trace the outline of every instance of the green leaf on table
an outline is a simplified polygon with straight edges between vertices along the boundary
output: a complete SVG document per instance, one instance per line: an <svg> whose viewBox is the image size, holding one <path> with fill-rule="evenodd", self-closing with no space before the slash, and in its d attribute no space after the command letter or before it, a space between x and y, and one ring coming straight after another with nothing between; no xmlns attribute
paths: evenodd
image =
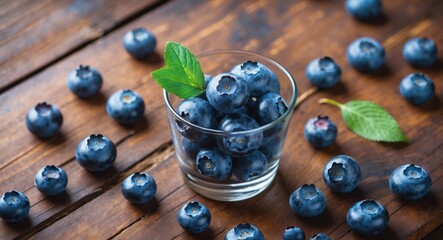
<svg viewBox="0 0 443 240"><path fill-rule="evenodd" d="M320 103L326 103L334 105L340 108L344 122L353 132L362 137L372 141L383 142L409 142L408 138L404 134L396 120L381 106L371 101L362 101L356 100L347 102L346 104L342 104L330 99L324 99L320 99Z"/></svg>
<svg viewBox="0 0 443 240"><path fill-rule="evenodd" d="M152 78L165 90L174 94L181 98L188 98L197 96L205 91L205 83L204 76L200 64L194 54L185 47L175 42L167 42L164 55L166 65L160 69L156 70L151 73Z"/></svg>

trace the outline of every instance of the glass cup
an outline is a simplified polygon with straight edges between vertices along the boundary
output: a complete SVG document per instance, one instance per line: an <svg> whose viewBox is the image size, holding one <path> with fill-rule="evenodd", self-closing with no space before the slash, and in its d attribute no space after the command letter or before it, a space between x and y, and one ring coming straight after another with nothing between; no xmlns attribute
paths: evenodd
<svg viewBox="0 0 443 240"><path fill-rule="evenodd" d="M183 99L164 91L164 96L170 128L178 162L186 183L192 189L205 197L221 201L237 201L250 198L265 190L271 183L277 172L282 150L291 116L297 99L297 87L294 79L285 68L273 60L258 54L244 51L232 50L220 50L207 52L197 56L204 73L213 76L230 71L235 66L247 61L258 62L269 68L279 80L280 86L280 94L287 104L288 108L284 114L272 122L247 131L230 132L200 127L186 120L176 112L177 107ZM230 175L227 179L219 180L204 175L196 165L196 156L200 150L217 149L231 158L232 166ZM225 149L223 143L227 141L236 142L240 144L244 141L254 141L256 150L249 154L233 154ZM211 167L212 162L206 162L207 167ZM184 128L188 134L183 134Z"/></svg>

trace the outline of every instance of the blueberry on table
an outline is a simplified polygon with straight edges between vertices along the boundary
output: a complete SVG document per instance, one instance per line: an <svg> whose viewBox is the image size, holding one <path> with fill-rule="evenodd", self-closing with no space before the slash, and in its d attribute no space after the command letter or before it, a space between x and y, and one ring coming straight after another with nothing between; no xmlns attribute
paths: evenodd
<svg viewBox="0 0 443 240"><path fill-rule="evenodd" d="M263 125L270 123L276 120L283 115L289 109L284 99L279 95L275 93L266 93L257 98L255 105L255 117L260 124Z"/></svg>
<svg viewBox="0 0 443 240"><path fill-rule="evenodd" d="M26 116L26 126L29 131L33 134L39 138L44 139L50 138L57 133L61 126L63 122L63 116L60 110L54 105L49 104L45 102L36 104L36 106L30 109Z"/></svg>
<svg viewBox="0 0 443 240"><path fill-rule="evenodd" d="M314 217L321 214L326 208L326 199L323 193L313 184L304 184L299 188L294 191L291 195L289 201L290 207L293 212L302 217Z"/></svg>
<svg viewBox="0 0 443 240"><path fill-rule="evenodd" d="M227 240L241 240L245 239L250 240L264 240L265 238L262 232L255 226L249 223L242 223L244 224L240 224L233 228L229 230L224 239Z"/></svg>
<svg viewBox="0 0 443 240"><path fill-rule="evenodd" d="M317 148L324 148L332 145L335 140L337 136L337 128L334 122L332 122L328 116L318 116L317 118L313 118L308 121L304 128L304 135L307 141L312 145Z"/></svg>
<svg viewBox="0 0 443 240"><path fill-rule="evenodd" d="M389 185L392 191L399 196L406 199L412 200L416 200L421 198L425 196L430 190L432 185L432 181L430 175L426 170L419 166L412 164L406 164L398 167L393 171L389 179Z"/></svg>
<svg viewBox="0 0 443 240"><path fill-rule="evenodd" d="M130 31L126 33L123 39L123 43L124 47L128 53L132 56L137 59L146 59L150 54L154 52L157 43L156 38L153 33L141 27L142 28L137 28Z"/></svg>
<svg viewBox="0 0 443 240"><path fill-rule="evenodd" d="M399 87L401 95L410 102L417 105L423 104L429 101L433 98L435 90L435 86L431 78L421 73L412 73L403 78L401 82Z"/></svg>
<svg viewBox="0 0 443 240"><path fill-rule="evenodd" d="M235 74L243 78L247 82L250 92L250 96L255 97L259 96L265 93L272 92L279 93L279 84L278 80L275 75L271 76L271 70L261 63L252 61L247 61L234 67L231 71L231 73Z"/></svg>
<svg viewBox="0 0 443 240"><path fill-rule="evenodd" d="M178 222L181 227L186 230L192 233L201 233L207 229L211 221L211 214L208 208L204 205L196 201L185 204L179 211L177 217Z"/></svg>
<svg viewBox="0 0 443 240"><path fill-rule="evenodd" d="M361 173L360 168L357 162L352 157L344 155L338 155L329 160L326 164L323 170L323 178L327 186L336 192L345 193L351 192L357 187L360 180Z"/></svg>
<svg viewBox="0 0 443 240"><path fill-rule="evenodd" d="M143 204L148 202L154 198L157 189L157 185L153 177L146 173L141 173L137 172L125 178L122 184L121 189L122 193L126 200L134 204Z"/></svg>
<svg viewBox="0 0 443 240"><path fill-rule="evenodd" d="M84 168L90 171L95 172L102 171L111 166L115 160L117 155L117 150L115 144L108 138L100 134L92 134L81 141L77 146L75 154L76 159L79 164Z"/></svg>
<svg viewBox="0 0 443 240"><path fill-rule="evenodd" d="M135 124L143 116L145 109L145 104L143 98L137 93L131 90L120 90L111 95L107 101L106 106L107 113L120 124L127 125Z"/></svg>
<svg viewBox="0 0 443 240"><path fill-rule="evenodd" d="M309 239L314 240L330 240L329 236L323 233L318 233L314 235Z"/></svg>
<svg viewBox="0 0 443 240"><path fill-rule="evenodd" d="M248 100L250 95L248 85L246 81L241 77L237 75L230 73L222 73L212 78L209 82L206 89L206 95L209 102L213 107L219 111L226 113L230 113L237 112L240 108L244 106Z"/></svg>
<svg viewBox="0 0 443 240"><path fill-rule="evenodd" d="M259 127L259 124L252 118L247 115L243 114L229 114L221 120L218 129L223 131L230 132L234 132L227 136L223 136L217 137L217 143L221 150L233 156L237 157L241 157L256 150L261 146L263 139L263 133L260 131L249 132L240 134L235 132L251 130Z"/></svg>
<svg viewBox="0 0 443 240"><path fill-rule="evenodd" d="M232 160L230 156L215 149L203 149L197 154L195 163L199 172L203 175L210 177L217 180L223 180L227 179L230 175L232 168Z"/></svg>
<svg viewBox="0 0 443 240"><path fill-rule="evenodd" d="M255 151L241 158L237 158L233 160L233 168L232 172L240 181L244 182L252 180L257 177L263 174L267 168L267 160L265 155L259 151Z"/></svg>
<svg viewBox="0 0 443 240"><path fill-rule="evenodd" d="M365 235L377 235L384 231L387 227L389 219L389 215L386 209L383 205L378 202L374 200L363 200L354 204L348 211L346 219L349 226L352 230L360 234Z"/></svg>
<svg viewBox="0 0 443 240"><path fill-rule="evenodd" d="M68 178L66 172L62 168L52 165L48 165L38 171L34 179L34 183L37 189L44 194L48 196L54 196L64 192L68 182Z"/></svg>
<svg viewBox="0 0 443 240"><path fill-rule="evenodd" d="M347 58L350 64L356 69L362 72L371 72L376 70L382 66L385 62L385 51L382 45L374 39L366 37L358 39L354 41L348 46L347 51Z"/></svg>
<svg viewBox="0 0 443 240"><path fill-rule="evenodd" d="M424 68L429 66L433 64L437 59L437 54L438 50L436 44L432 39L424 37L419 37L410 39L406 42L403 48L403 55L407 62L413 66L419 68Z"/></svg>
<svg viewBox="0 0 443 240"><path fill-rule="evenodd" d="M293 226L290 226L286 228L283 234L283 240L305 240L305 234L303 230L301 228Z"/></svg>
<svg viewBox="0 0 443 240"><path fill-rule="evenodd" d="M196 125L203 128L215 128L216 124L215 112L209 102L201 98L196 97L183 100L179 105L176 111L181 117L187 121ZM203 134L191 126L181 121L177 120L176 123L177 130L185 137L191 140L196 141L205 139L208 135Z"/></svg>
<svg viewBox="0 0 443 240"><path fill-rule="evenodd" d="M322 57L314 60L309 63L306 69L306 76L312 85L316 86L323 89L330 88L337 84L340 80L341 76L341 68L332 58L328 57Z"/></svg>
<svg viewBox="0 0 443 240"><path fill-rule="evenodd" d="M16 223L21 221L27 217L29 213L30 209L30 203L28 199L22 192L15 191L11 191L5 193L0 199L0 217L5 221L9 223Z"/></svg>
<svg viewBox="0 0 443 240"><path fill-rule="evenodd" d="M357 19L363 21L372 21L376 19L381 15L382 11L382 4L381 0L346 0L346 8L347 12Z"/></svg>
<svg viewBox="0 0 443 240"><path fill-rule="evenodd" d="M80 65L68 75L67 81L67 85L70 91L76 95L81 98L87 98L91 97L100 91L103 81L102 77L98 70L87 65Z"/></svg>

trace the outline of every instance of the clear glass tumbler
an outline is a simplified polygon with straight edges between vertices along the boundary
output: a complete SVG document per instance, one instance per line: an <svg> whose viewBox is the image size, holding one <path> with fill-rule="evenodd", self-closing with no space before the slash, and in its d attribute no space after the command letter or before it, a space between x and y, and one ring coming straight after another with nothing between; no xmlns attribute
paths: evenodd
<svg viewBox="0 0 443 240"><path fill-rule="evenodd" d="M229 132L213 129L204 128L191 123L180 116L176 109L182 100L174 95L164 91L164 96L170 128L178 162L186 183L196 192L206 197L221 201L237 201L250 198L265 190L271 183L277 172L283 146L288 129L289 122L297 99L297 87L294 79L285 68L273 60L258 54L244 51L232 50L209 51L197 56L204 73L215 76L221 73L229 72L235 66L247 61L258 62L269 68L279 80L280 86L280 95L285 101L288 107L285 113L273 122L261 126L257 128L245 131ZM260 145L257 150L261 152L266 158L264 168L247 178L240 179L235 173L242 171L248 171L248 167L256 168L260 159L246 161L247 156L232 156L232 173L227 179L219 180L205 176L198 169L196 165L196 154L203 149L221 148L221 142L227 140L244 141L259 136ZM180 134L183 127L192 132L193 136L204 136L203 139L190 139Z"/></svg>

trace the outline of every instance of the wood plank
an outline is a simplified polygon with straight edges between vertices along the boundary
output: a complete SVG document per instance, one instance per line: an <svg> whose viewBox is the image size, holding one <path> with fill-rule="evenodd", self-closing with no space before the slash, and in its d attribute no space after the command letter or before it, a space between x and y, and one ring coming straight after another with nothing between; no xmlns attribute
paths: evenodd
<svg viewBox="0 0 443 240"><path fill-rule="evenodd" d="M386 204L391 214L391 227L386 236L411 237L424 235L434 227L427 229L426 223L437 223L442 213L434 210L441 209L442 197L439 187L431 190L435 200L424 199L428 205L419 210L424 217L416 223L408 219L402 219L403 214L414 216L416 204L408 204L395 197L386 186L388 176L394 167L404 162L413 161L433 170L432 177L437 176L433 186L442 185L435 159L440 159L442 146L433 140L443 136L441 115L442 111L438 101L421 108L414 107L406 103L397 92L399 79L412 70L401 59L401 47L411 32L435 37L439 45L443 43L442 36L437 30L440 22L441 4L430 18L421 18L434 2L421 3L414 0L414 11L406 11L408 21L404 20L397 9L404 4L400 1L392 1L386 6L390 22L380 26L373 26L357 23L344 13L342 7L329 2L302 2L291 7L290 2L251 5L226 2L209 2L193 1L186 4L169 4L160 10L146 16L132 24L147 23L151 28L157 26L159 39L180 41L196 52L211 49L231 47L248 49L272 56L292 70L302 91L310 87L304 78L304 67L309 60L324 54L333 55L344 69L343 85L328 92L320 92L302 104L294 115L287 141L278 177L269 190L254 199L238 203L220 203L197 196L184 185L172 158L154 168L145 168L164 184L157 197L161 200L156 208L149 204L142 209L124 208L122 202L129 206L121 196L118 183L131 166L151 152L153 148L143 149L145 141L153 147L162 140L149 140L153 135L165 135L164 142L170 141L168 131L148 133L154 129L166 126L163 109L155 110L148 119L154 118L150 130L136 131L134 136L126 129L112 130L108 126L112 124L99 106L86 113L78 109L86 110L86 105L56 93L65 86L56 85L53 96L72 110L77 118L68 124L68 134L62 147L46 157L66 165L76 180L72 189L79 190L77 200L91 197L84 206L67 204L79 208L71 213L37 234L34 238L42 238L46 236L81 236L97 238L115 237L120 238L173 237L188 239L196 237L183 232L174 220L177 209L189 199L197 199L208 205L215 215L210 231L203 234L201 238L222 238L226 231L238 222L249 221L259 226L268 237L278 238L286 225L298 225L303 227L309 236L320 231L329 233L334 237L358 239L344 224L344 215L351 204L363 198L375 198ZM328 97L343 101L356 98L363 99L372 99L384 105L399 121L413 142L411 146L370 143L357 137L348 130L340 120L338 110L325 106L318 106L316 102L321 97ZM104 176L95 177L89 176L72 161L72 153L64 153L75 144L63 145L78 131L84 133L101 121L104 126L98 130L111 133L115 139L126 139L119 146L126 156L111 174L111 181L104 180ZM361 34L368 34L387 44L389 73L381 76L365 75L358 74L345 62L344 49L350 41ZM322 182L320 173L324 163L331 157L340 153L349 154L359 160L364 170L362 183L358 191L344 198L330 192ZM314 182L326 193L328 200L328 212L313 220L299 219L289 211L287 200L293 189L306 182ZM307 119L320 113L327 113L335 120L339 128L339 139L335 146L324 151L311 149L303 139L302 128ZM62 69L77 60L93 56L90 61L99 63L111 57L106 50L113 49L113 55L125 54L117 46L115 35L122 34L121 30L70 58L36 79L51 76L48 84L54 84ZM108 67L106 61L100 66L115 79L141 79L153 66L148 66L124 59ZM130 86L144 85L143 96L152 96L152 101L161 104L160 93L142 81ZM53 148L49 146L41 152L36 150L35 155L20 157L28 160L8 165L13 172L24 166L26 162ZM124 85L119 80L105 87L104 96ZM190 27L187 23L202 16L212 8L208 21L199 21ZM28 83L16 87L28 93L39 85ZM440 69L431 69L429 73L437 83L441 80ZM62 204L61 208L42 205L38 207L42 213L54 207L59 212L67 206ZM249 30L251 24L259 21L264 30L257 31ZM169 19L173 16L179 24L161 24L163 18ZM32 166L22 174L29 174L39 168ZM405 231L404 225L415 223L415 228ZM131 141L138 136L141 143L134 146ZM89 114L96 116L96 120L86 121ZM28 189L32 196L38 195L35 189ZM25 188L31 186L30 182L20 185ZM299 25L312 31L299 30ZM76 121L85 121L88 125L84 126ZM9 98L11 104L21 105ZM50 205L48 200L42 200L43 204ZM33 164L43 163L43 158ZM132 151L139 151L134 158ZM119 70L113 70L113 66L119 66ZM338 23L331 27L330 22Z"/></svg>
<svg viewBox="0 0 443 240"><path fill-rule="evenodd" d="M135 0L123 1L109 0L87 1L77 0L73 1L67 0L45 0L39 1L27 0L9 1L5 0L0 2L0 51L0 74L2 78L0 82L0 93L5 88L27 77L31 74L42 69L77 49L97 39L134 16L147 11L153 6L157 5L162 1L156 0L139 1Z"/></svg>

